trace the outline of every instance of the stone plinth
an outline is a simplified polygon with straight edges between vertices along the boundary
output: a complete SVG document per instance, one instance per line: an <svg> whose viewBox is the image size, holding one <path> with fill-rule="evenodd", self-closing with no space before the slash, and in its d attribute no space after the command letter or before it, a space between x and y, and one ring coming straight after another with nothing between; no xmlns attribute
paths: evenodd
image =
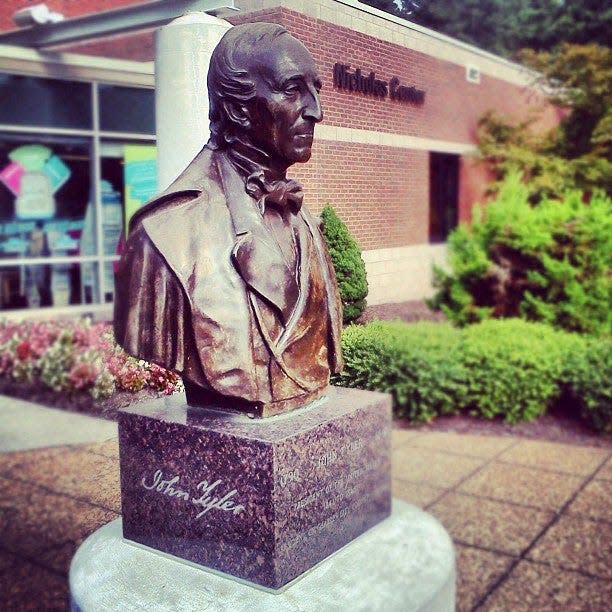
<svg viewBox="0 0 612 612"><path fill-rule="evenodd" d="M244 415L188 407L180 395L144 403L120 412L119 419L123 531L127 539L269 588L280 588L390 514L390 398L384 394L330 387L327 398L303 409L267 419L251 419Z"/></svg>
<svg viewBox="0 0 612 612"><path fill-rule="evenodd" d="M121 537L121 520L117 519L92 534L78 549L70 568L71 609L75 612L100 612L110 610L210 610L233 612L273 611L278 612L313 612L350 610L396 612L453 612L455 596L455 567L452 543L447 533L435 518L419 509L399 500L393 500L393 511L389 517L281 589L274 591L258 587L130 543Z"/></svg>

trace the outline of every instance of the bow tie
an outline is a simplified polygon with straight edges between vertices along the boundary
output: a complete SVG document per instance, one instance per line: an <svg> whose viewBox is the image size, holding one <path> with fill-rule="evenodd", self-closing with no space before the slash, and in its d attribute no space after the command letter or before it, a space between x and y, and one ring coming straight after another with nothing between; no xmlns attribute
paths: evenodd
<svg viewBox="0 0 612 612"><path fill-rule="evenodd" d="M273 205L281 210L288 209L295 214L299 211L302 205L303 197L302 185L297 181L292 179L286 180L270 181L266 181L263 170L258 170L247 177L245 188L246 192L257 201L259 207L262 214L265 212L265 208L268 203Z"/></svg>

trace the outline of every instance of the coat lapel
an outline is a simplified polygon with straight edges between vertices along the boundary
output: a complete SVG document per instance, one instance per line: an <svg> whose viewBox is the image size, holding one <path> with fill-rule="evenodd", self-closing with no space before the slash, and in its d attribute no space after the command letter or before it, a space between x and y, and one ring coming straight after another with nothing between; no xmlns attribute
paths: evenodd
<svg viewBox="0 0 612 612"><path fill-rule="evenodd" d="M262 217L253 200L244 190L244 182L224 156L219 156L218 162L228 206L236 234L236 239L232 254L232 260L236 269L249 288L274 306L280 314L283 324L286 325L294 309L299 297L299 289L294 273L287 264L263 223Z"/></svg>

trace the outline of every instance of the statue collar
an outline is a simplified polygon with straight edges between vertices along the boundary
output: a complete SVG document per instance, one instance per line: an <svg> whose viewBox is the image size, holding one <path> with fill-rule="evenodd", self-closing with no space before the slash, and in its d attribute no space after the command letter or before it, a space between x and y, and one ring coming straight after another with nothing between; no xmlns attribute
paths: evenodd
<svg viewBox="0 0 612 612"><path fill-rule="evenodd" d="M236 137L225 151L227 158L243 179L246 193L256 201L262 216L268 204L282 212L287 211L296 214L301 208L303 200L303 191L300 183L293 179L287 179L285 173L273 170L270 166L270 158L268 154L245 140Z"/></svg>

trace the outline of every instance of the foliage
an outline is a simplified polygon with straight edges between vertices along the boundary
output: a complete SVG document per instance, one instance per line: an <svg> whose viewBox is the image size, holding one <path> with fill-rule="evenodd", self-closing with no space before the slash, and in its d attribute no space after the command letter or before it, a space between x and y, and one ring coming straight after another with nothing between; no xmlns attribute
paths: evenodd
<svg viewBox="0 0 612 612"><path fill-rule="evenodd" d="M376 321L364 326L349 326L343 331L342 344L345 366L344 371L334 378L334 384L391 393L396 415L406 417L414 421L429 421L437 415L456 412L461 403L460 399L466 387L467 374L456 355L461 332L448 325L425 322L408 325L404 323Z"/></svg>
<svg viewBox="0 0 612 612"><path fill-rule="evenodd" d="M502 178L512 169L519 168L529 182L533 201L546 196L557 195L569 188L575 187L588 191L600 188L612 194L612 48L594 45L574 45L562 44L552 52L523 51L521 59L539 74L534 84L543 88L551 102L566 109L566 115L557 128L544 135L539 135L532 130L533 117L516 125L490 111L479 122L479 143L480 157L491 165L498 177Z"/></svg>
<svg viewBox="0 0 612 612"><path fill-rule="evenodd" d="M395 415L415 421L428 421L439 415L463 412L489 419L500 419L512 423L533 419L568 399L567 389L580 405L582 417L597 430L610 431L612 427L612 340L591 338L553 329L543 323L532 323L517 319L488 321L462 329L453 328L450 324L387 322L376 321L363 326L349 326L344 330L342 342L346 365L343 373L334 377L333 384L390 393L392 397Z"/></svg>
<svg viewBox="0 0 612 612"><path fill-rule="evenodd" d="M567 192L561 201L545 200L533 207L529 202L529 190L516 172L507 177L494 201L484 209L476 207L471 227L462 225L451 233L448 243L450 271L435 267L434 282L437 292L429 302L431 307L442 310L455 324L464 325L492 317L520 317L534 321L542 321L563 329L588 333L609 332L612 321L610 306L612 295L612 199L596 192L587 203L579 191Z"/></svg>
<svg viewBox="0 0 612 612"><path fill-rule="evenodd" d="M18 323L0 320L0 377L8 377L14 380L40 384L54 391L72 393L87 392L95 399L110 397L116 388L135 392L147 387L168 394L173 393L181 384L179 376L156 365L137 360L124 352L115 342L110 327L102 323L93 324L87 320L66 322L55 321L39 322L26 321Z"/></svg>
<svg viewBox="0 0 612 612"><path fill-rule="evenodd" d="M500 417L511 423L531 420L545 413L561 395L561 385L566 361L571 353L578 350L584 341L578 336L557 331L544 324L528 323L519 319L491 320L464 329L461 346L461 361L463 366L470 373L465 407L473 414L490 419Z"/></svg>
<svg viewBox="0 0 612 612"><path fill-rule="evenodd" d="M366 4L409 20L455 38L507 57L513 56L519 49L527 47L539 50L549 50L562 42L582 44L593 43L608 45L612 24L612 5L602 6L601 0L582 0L578 2L565 2L558 0L463 0L459 2L444 2L432 0L361 0Z"/></svg>
<svg viewBox="0 0 612 612"><path fill-rule="evenodd" d="M584 351L575 351L567 361L566 378L569 387L570 397L578 406L581 416L593 429L607 433L612 433L612 341L608 338L602 339L592 339L587 345Z"/></svg>
<svg viewBox="0 0 612 612"><path fill-rule="evenodd" d="M361 252L357 244L350 234L347 227L337 215L331 205L326 205L321 212L322 231L336 275L340 295L343 305L343 318L345 323L349 323L359 317L365 308L368 288L365 265L361 256Z"/></svg>

